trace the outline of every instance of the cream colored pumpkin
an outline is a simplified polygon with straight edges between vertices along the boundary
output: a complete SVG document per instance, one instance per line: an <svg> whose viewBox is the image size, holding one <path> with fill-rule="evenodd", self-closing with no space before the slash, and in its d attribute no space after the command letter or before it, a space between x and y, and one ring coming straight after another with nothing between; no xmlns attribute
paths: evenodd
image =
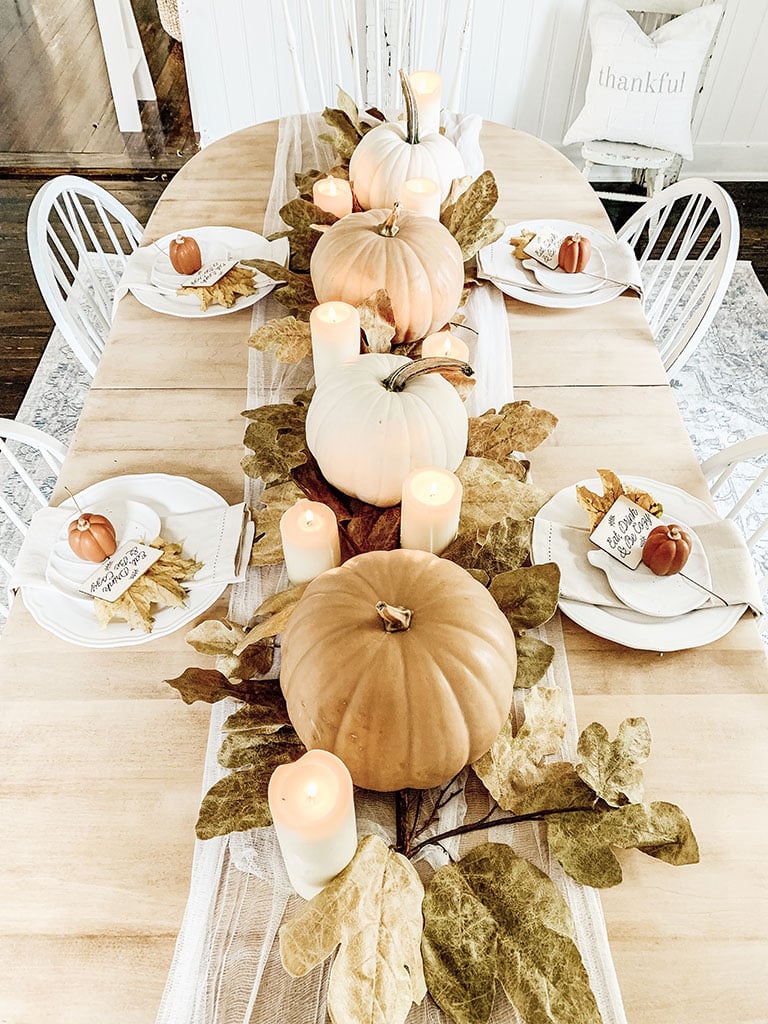
<svg viewBox="0 0 768 1024"><path fill-rule="evenodd" d="M399 199L403 182L414 177L428 178L437 182L441 195L441 202L446 199L453 179L465 175L463 159L454 144L443 135L436 133L420 137L418 125L418 111L406 76L401 73L401 81L406 101L406 124L386 122L368 132L355 149L350 160L349 173L358 203L366 210L390 206Z"/></svg>
<svg viewBox="0 0 768 1024"><path fill-rule="evenodd" d="M379 289L386 289L391 301L396 325L395 343L399 343L423 338L444 326L455 313L460 301L464 282L464 271L461 249L449 231L433 218L401 210L396 206L394 211L377 210L353 214L339 220L323 233L312 254L310 268L313 287L319 302L342 301L358 305Z"/></svg>
<svg viewBox="0 0 768 1024"><path fill-rule="evenodd" d="M307 444L326 480L343 492L371 504L384 507L400 503L404 478L413 469L432 466L454 471L465 456L468 432L467 412L455 388L441 376L419 370L446 365L446 360L434 359L415 362L403 356L384 354L367 354L332 371L319 384L312 398L306 420ZM465 366L469 376L473 372L467 365L448 360L449 365Z"/></svg>
<svg viewBox="0 0 768 1024"><path fill-rule="evenodd" d="M513 630L487 590L458 565L425 552L399 550L362 554L310 582L282 637L281 685L293 727L307 747L332 751L345 762L356 785L388 792L403 788L429 788L444 783L489 749L507 718L512 700L516 666L516 648ZM406 629L403 608L413 613Z"/></svg>

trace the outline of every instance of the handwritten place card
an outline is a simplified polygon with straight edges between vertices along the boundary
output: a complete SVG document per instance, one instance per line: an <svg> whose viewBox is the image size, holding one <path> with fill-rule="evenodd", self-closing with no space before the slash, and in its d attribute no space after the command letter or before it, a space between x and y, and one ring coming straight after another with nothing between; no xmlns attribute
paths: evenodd
<svg viewBox="0 0 768 1024"><path fill-rule="evenodd" d="M599 547L632 569L636 569L641 560L643 547L650 532L661 523L660 519L623 495L615 501L599 524L591 534L590 539Z"/></svg>
<svg viewBox="0 0 768 1024"><path fill-rule="evenodd" d="M220 259L209 262L203 265L199 271L191 278L187 284L188 287L208 287L214 284L219 280L233 267L238 263L238 258L232 259Z"/></svg>
<svg viewBox="0 0 768 1024"><path fill-rule="evenodd" d="M533 239L525 246L523 251L529 256L553 270L557 269L560 249L564 236L556 230L546 229L535 235Z"/></svg>
<svg viewBox="0 0 768 1024"><path fill-rule="evenodd" d="M80 587L81 592L111 602L116 600L162 556L162 549L151 547L135 541L129 541L118 548L112 556L98 566L97 570Z"/></svg>

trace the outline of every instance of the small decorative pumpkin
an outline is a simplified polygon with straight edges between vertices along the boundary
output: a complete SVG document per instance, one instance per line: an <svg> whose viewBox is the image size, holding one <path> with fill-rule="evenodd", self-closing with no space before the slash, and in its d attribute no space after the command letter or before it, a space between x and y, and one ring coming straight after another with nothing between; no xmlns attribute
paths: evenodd
<svg viewBox="0 0 768 1024"><path fill-rule="evenodd" d="M575 233L566 237L561 244L558 256L558 266L567 273L579 273L585 270L591 256L591 244L588 238L578 233Z"/></svg>
<svg viewBox="0 0 768 1024"><path fill-rule="evenodd" d="M424 338L445 325L458 308L464 283L464 270L461 249L449 231L435 219L400 209L396 202L391 212L380 210L351 214L333 224L320 238L311 257L310 269L313 287L319 302L342 301L357 305L379 289L386 289L391 301L396 325L395 344Z"/></svg>
<svg viewBox="0 0 768 1024"><path fill-rule="evenodd" d="M169 256L172 267L178 273L184 275L192 275L201 269L202 259L198 242L191 236L177 235L175 239L171 241L169 249Z"/></svg>
<svg viewBox="0 0 768 1024"><path fill-rule="evenodd" d="M679 526L675 524L658 526L650 532L643 547L642 558L643 563L657 576L669 576L680 572L685 565L690 555L692 543L689 535Z"/></svg>
<svg viewBox="0 0 768 1024"><path fill-rule="evenodd" d="M468 432L467 412L454 386L435 372L447 368L458 369L469 377L473 372L469 365L453 359L435 357L414 361L406 357L388 354L366 354L331 371L319 384L309 406L305 427L307 444L326 480L346 494L382 508L400 503L404 478L413 469L431 466L454 471L465 456Z"/></svg>
<svg viewBox="0 0 768 1024"><path fill-rule="evenodd" d="M104 516L92 513L81 513L79 517L71 522L68 529L68 543L73 552L84 561L101 562L114 553L117 547L115 528L110 521Z"/></svg>
<svg viewBox="0 0 768 1024"><path fill-rule="evenodd" d="M355 149L350 160L349 173L358 203L366 210L391 206L399 197L402 186L409 178L427 178L436 182L440 191L441 203L447 198L453 179L462 177L465 172L463 159L454 144L439 132L419 137L418 111L407 76L400 70L400 77L406 104L406 127L399 123L386 122L374 128L365 135Z"/></svg>
<svg viewBox="0 0 768 1024"><path fill-rule="evenodd" d="M516 648L513 630L487 590L456 564L422 551L396 550L364 553L312 580L296 608L282 637L281 685L292 724L305 746L332 751L346 764L356 785L379 791L432 787L442 784L489 749L509 714L516 671Z"/></svg>

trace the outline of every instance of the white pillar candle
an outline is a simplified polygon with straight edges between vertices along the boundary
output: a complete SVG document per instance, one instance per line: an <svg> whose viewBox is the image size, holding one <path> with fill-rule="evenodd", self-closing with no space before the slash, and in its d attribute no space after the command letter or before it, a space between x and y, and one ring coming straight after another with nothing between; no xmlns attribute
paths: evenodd
<svg viewBox="0 0 768 1024"><path fill-rule="evenodd" d="M335 301L323 303L313 308L310 314L310 324L315 381L318 385L328 373L343 363L356 358L360 353L360 318L356 307L344 302Z"/></svg>
<svg viewBox="0 0 768 1024"><path fill-rule="evenodd" d="M278 766L271 777L268 789L268 801L278 841L289 878L297 893L307 900L316 895L350 862L356 851L357 838L352 779L344 763L332 753L322 750L310 750L294 763Z"/></svg>
<svg viewBox="0 0 768 1024"><path fill-rule="evenodd" d="M411 73L409 77L410 84L413 91L418 112L419 132L420 137L439 132L440 124L441 94L441 76L435 72L422 70Z"/></svg>
<svg viewBox="0 0 768 1024"><path fill-rule="evenodd" d="M325 504L304 499L300 499L283 513L280 522L280 531L286 568L291 583L295 585L308 582L327 570L340 565L340 550L338 524L333 511Z"/></svg>
<svg viewBox="0 0 768 1024"><path fill-rule="evenodd" d="M353 204L353 198L350 183L344 179L329 176L316 181L313 186L313 203L326 212L333 214L339 218L343 218L352 212Z"/></svg>
<svg viewBox="0 0 768 1024"><path fill-rule="evenodd" d="M440 214L441 196L439 186L434 180L427 178L412 178L404 181L400 194L400 201L402 207L413 212L438 219Z"/></svg>
<svg viewBox="0 0 768 1024"><path fill-rule="evenodd" d="M469 350L466 344L449 332L444 330L435 333L425 338L422 344L422 358L433 356L446 356L468 362Z"/></svg>
<svg viewBox="0 0 768 1024"><path fill-rule="evenodd" d="M403 484L401 514L401 547L441 554L457 535L462 499L462 483L453 473L437 468L424 468L410 471Z"/></svg>

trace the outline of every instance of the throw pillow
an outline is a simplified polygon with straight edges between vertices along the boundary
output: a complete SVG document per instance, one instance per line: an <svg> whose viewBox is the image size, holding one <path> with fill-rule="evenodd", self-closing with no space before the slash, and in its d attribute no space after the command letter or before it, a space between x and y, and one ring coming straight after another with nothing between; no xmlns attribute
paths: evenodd
<svg viewBox="0 0 768 1024"><path fill-rule="evenodd" d="M610 0L592 0L588 15L592 57L584 107L565 135L564 144L596 140L606 140L636 144L672 151L687 159L693 158L690 127L693 103L702 66L723 11L722 4L712 4L696 9L667 22L648 37L627 11Z"/></svg>

